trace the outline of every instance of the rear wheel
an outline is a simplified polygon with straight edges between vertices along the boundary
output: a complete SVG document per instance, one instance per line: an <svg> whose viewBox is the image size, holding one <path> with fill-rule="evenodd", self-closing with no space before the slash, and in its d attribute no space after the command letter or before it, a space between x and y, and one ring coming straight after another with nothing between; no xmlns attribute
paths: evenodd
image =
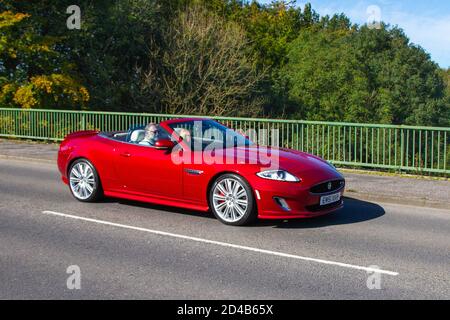
<svg viewBox="0 0 450 320"><path fill-rule="evenodd" d="M78 200L84 202L94 202L98 200L102 197L103 193L101 186L99 177L97 172L95 168L88 160L84 159L79 159L74 162L71 166L69 170L69 186L73 196Z"/></svg>
<svg viewBox="0 0 450 320"><path fill-rule="evenodd" d="M249 224L258 218L252 190L248 183L240 176L233 174L226 174L219 177L212 186L209 194L209 198L211 209L218 220L225 224L229 225L240 226Z"/></svg>

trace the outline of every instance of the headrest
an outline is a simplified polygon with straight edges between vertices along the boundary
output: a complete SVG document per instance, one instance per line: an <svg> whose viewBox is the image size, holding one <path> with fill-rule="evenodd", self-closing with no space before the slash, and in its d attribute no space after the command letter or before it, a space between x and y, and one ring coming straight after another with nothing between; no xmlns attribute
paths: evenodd
<svg viewBox="0 0 450 320"><path fill-rule="evenodd" d="M130 140L130 142L137 143L138 143L144 139L145 135L145 130L134 130L131 135Z"/></svg>

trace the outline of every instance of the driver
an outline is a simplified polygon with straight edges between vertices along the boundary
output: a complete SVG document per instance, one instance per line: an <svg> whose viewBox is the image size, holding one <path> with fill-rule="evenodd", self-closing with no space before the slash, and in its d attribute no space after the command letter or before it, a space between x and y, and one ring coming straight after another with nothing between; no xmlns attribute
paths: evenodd
<svg viewBox="0 0 450 320"><path fill-rule="evenodd" d="M154 146L159 136L159 130L156 124L152 123L149 123L145 128L145 136L143 140L139 143L141 145Z"/></svg>

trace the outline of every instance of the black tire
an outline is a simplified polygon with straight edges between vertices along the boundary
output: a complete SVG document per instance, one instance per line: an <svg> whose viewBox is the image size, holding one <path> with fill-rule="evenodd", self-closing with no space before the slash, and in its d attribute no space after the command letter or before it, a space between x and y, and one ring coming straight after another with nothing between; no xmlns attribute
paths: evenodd
<svg viewBox="0 0 450 320"><path fill-rule="evenodd" d="M211 210L217 219L221 222L227 225L236 226L241 226L248 225L256 221L257 217L257 213L255 199L253 194L253 190L246 180L240 176L235 174L225 174L218 177L214 182L211 187L209 191L208 197L209 203ZM218 190L218 185L222 183L226 183L227 179L229 181L235 181L239 182L243 189L245 189L247 200L247 206L244 214L235 221L228 221L222 217L224 215L223 212L219 212L216 208L214 200L214 195Z"/></svg>
<svg viewBox="0 0 450 320"><path fill-rule="evenodd" d="M95 202L103 198L103 191L100 179L97 171L90 161L86 159L82 158L73 162L70 167L68 171L69 188L74 198L81 202ZM92 191L88 196L87 192L82 198L81 193L76 191L74 185L76 182L71 183L71 176L74 168L77 168L77 172L80 173L79 171L80 165L85 168L86 165L92 173L92 177L93 185L89 184L92 189ZM91 178L88 180L91 181Z"/></svg>

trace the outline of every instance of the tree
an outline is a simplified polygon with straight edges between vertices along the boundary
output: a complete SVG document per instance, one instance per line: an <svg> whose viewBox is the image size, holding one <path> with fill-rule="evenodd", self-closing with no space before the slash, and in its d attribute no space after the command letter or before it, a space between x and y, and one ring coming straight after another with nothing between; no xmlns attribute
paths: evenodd
<svg viewBox="0 0 450 320"><path fill-rule="evenodd" d="M52 108L62 105L66 108L83 108L89 99L89 94L86 88L79 83L76 78L69 75L70 67L61 58L56 49L59 39L40 35L30 21L30 15L7 10L0 12L0 102L2 106L29 108L35 107Z"/></svg>
<svg viewBox="0 0 450 320"><path fill-rule="evenodd" d="M156 0L120 0L116 1L100 0L95 1L81 0L76 3L81 8L81 30L69 30L66 25L66 21L69 16L66 12L67 7L74 2L69 0L53 1L23 1L3 0L0 6L0 11L7 10L18 12L22 12L28 16L26 28L33 31L36 39L46 39L55 41L52 51L52 58L47 60L47 64L41 68L47 74L62 65L76 82L81 84L88 90L90 95L89 106L82 106L93 110L130 111L142 111L137 109L134 100L139 88L139 80L136 76L135 68L139 65L143 66L148 65L148 43L157 41L160 34L159 30L164 26L167 17L173 14L169 7L174 5L175 0L166 1ZM57 105L44 106L66 109L72 106L59 101ZM36 102L34 106L43 107L44 103Z"/></svg>
<svg viewBox="0 0 450 320"><path fill-rule="evenodd" d="M278 116L290 116L287 113L291 103L287 95L288 89L283 77L280 71L287 61L287 56L289 44L298 37L300 30L311 26L318 21L319 17L317 13L312 9L311 5L307 4L302 12L301 8L295 6L295 1L274 1L268 4L262 5L254 1L249 4L241 1L230 1L227 12L229 19L238 23L244 28L250 44L249 49L254 57L254 62L258 68L267 70L268 77L263 85L263 89L267 98L264 107L265 113L273 117Z"/></svg>
<svg viewBox="0 0 450 320"><path fill-rule="evenodd" d="M289 83L289 96L296 104L295 110L290 111L298 118L304 118L312 120L338 121L356 121L367 122L370 114L360 107L368 97L367 90L368 82L363 73L359 68L355 55L349 48L348 43L350 31L328 31L307 29L291 45L289 55L289 62L283 70Z"/></svg>
<svg viewBox="0 0 450 320"><path fill-rule="evenodd" d="M250 115L260 114L262 101L258 97L258 87L264 76L263 72L258 72L252 64L251 59L246 53L247 42L244 31L237 25L209 12L202 6L191 6L180 14L167 30L163 37L166 41L162 50L157 48L150 51L150 61L156 61L160 60L160 64L150 66L148 70L142 71L143 77L143 84L142 88L145 99L144 104L158 97L163 113L176 114L229 115Z"/></svg>
<svg viewBox="0 0 450 320"><path fill-rule="evenodd" d="M365 26L358 28L324 28L316 26L302 31L299 37L291 44L288 56L289 60L282 72L289 83L289 97L298 106L290 112L301 118L320 120L425 125L448 125L448 105L444 100L444 84L437 65L432 62L428 54L421 48L410 44L408 39L400 29L383 25L380 30L372 30Z"/></svg>
<svg viewBox="0 0 450 320"><path fill-rule="evenodd" d="M75 64L77 73L83 76L83 81L92 93L91 109L100 110L135 112L147 110L140 107L138 102L139 97L140 80L135 72L137 67L145 67L150 64L148 52L151 43L160 44L161 30L165 23L162 15L166 7L154 0L125 0L113 1L101 0L84 4L84 26L80 32L70 33L66 43L68 54L68 59ZM153 105L153 100L147 102Z"/></svg>
<svg viewBox="0 0 450 320"><path fill-rule="evenodd" d="M446 95L449 99L450 97L450 68L446 69L448 70L442 69L441 73L444 80L444 81L446 88Z"/></svg>
<svg viewBox="0 0 450 320"><path fill-rule="evenodd" d="M443 101L444 95L444 85L443 80L439 73L439 67L421 47L413 45L401 29L383 25L381 29L370 29L366 26L360 28L353 36L351 40L352 46L357 56L359 65L363 66L365 74L370 84L369 90L372 98L368 107L375 112L382 111L380 121L384 123L422 125L445 125L449 121L441 116L446 113Z"/></svg>
<svg viewBox="0 0 450 320"><path fill-rule="evenodd" d="M446 69L448 70L442 70L442 76L446 85L446 94L445 98L446 110L446 115L444 112L443 117L445 117L448 119L447 126L449 126L450 124L450 68Z"/></svg>

